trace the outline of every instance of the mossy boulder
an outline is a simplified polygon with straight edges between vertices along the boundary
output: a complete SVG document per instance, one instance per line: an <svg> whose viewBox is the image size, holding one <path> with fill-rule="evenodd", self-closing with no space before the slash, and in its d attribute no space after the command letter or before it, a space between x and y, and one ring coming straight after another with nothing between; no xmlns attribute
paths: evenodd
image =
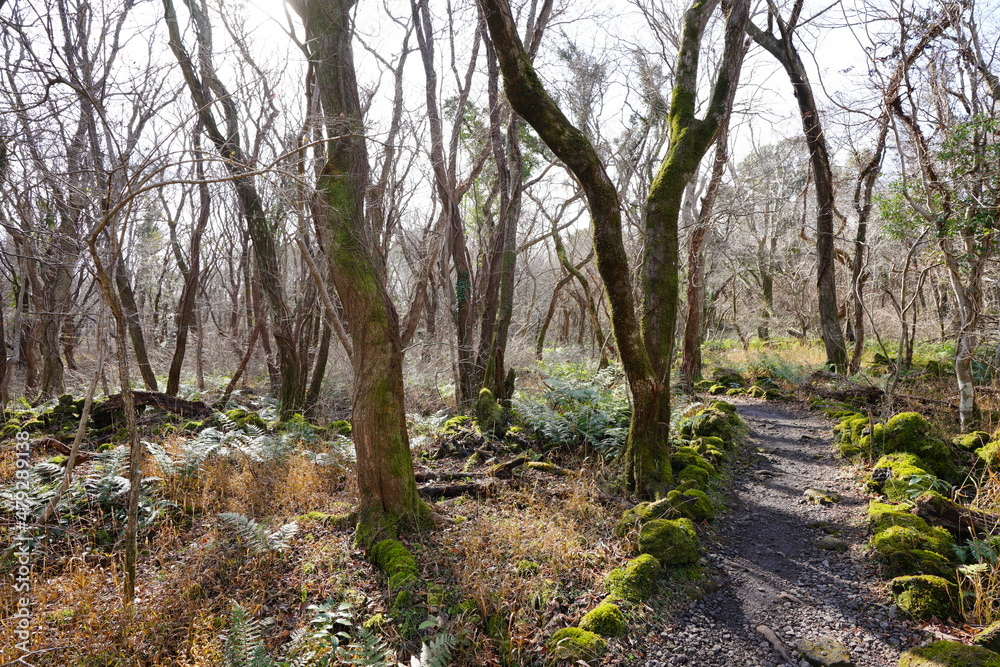
<svg viewBox="0 0 1000 667"><path fill-rule="evenodd" d="M893 525L875 534L872 539L872 545L881 556L889 559L894 553L909 551L913 549L921 549L933 552L949 559L953 558L952 540L951 536L946 530L939 528L930 528L923 530L901 525Z"/></svg>
<svg viewBox="0 0 1000 667"><path fill-rule="evenodd" d="M715 509L710 499L706 493L698 489L680 490L676 489L667 493L666 500L672 510L673 515L690 519L696 522L700 522L712 519L715 515Z"/></svg>
<svg viewBox="0 0 1000 667"><path fill-rule="evenodd" d="M886 560L885 571L887 576L892 577L923 574L937 576L952 582L956 579L956 565L951 560L937 553L921 549L910 549L912 550L895 552Z"/></svg>
<svg viewBox="0 0 1000 667"><path fill-rule="evenodd" d="M959 449L971 452L988 444L992 438L989 433L982 431L975 431L957 436L952 439L952 443Z"/></svg>
<svg viewBox="0 0 1000 667"><path fill-rule="evenodd" d="M945 640L910 649L901 655L897 667L1000 667L1000 655L981 646L971 646L952 641Z"/></svg>
<svg viewBox="0 0 1000 667"><path fill-rule="evenodd" d="M547 643L549 655L553 662L564 661L575 664L581 661L587 663L597 659L604 655L607 649L607 643L602 637L594 633L575 627L561 629L554 633Z"/></svg>
<svg viewBox="0 0 1000 667"><path fill-rule="evenodd" d="M695 563L699 556L700 546L694 524L691 520L682 518L674 520L656 519L646 522L640 531L638 546L640 553L653 555L662 565L685 565Z"/></svg>
<svg viewBox="0 0 1000 667"><path fill-rule="evenodd" d="M680 482L690 482L695 486L702 489L707 489L710 478L708 471L701 467L696 465L688 465L676 475L676 479Z"/></svg>
<svg viewBox="0 0 1000 667"><path fill-rule="evenodd" d="M901 576L892 580L891 585L892 594L897 607L912 620L925 621L934 618L945 620L954 613L957 590L951 583L941 577L930 575Z"/></svg>
<svg viewBox="0 0 1000 667"><path fill-rule="evenodd" d="M713 384L707 391L708 394L713 395L724 395L728 393L728 389L725 385L719 384Z"/></svg>
<svg viewBox="0 0 1000 667"><path fill-rule="evenodd" d="M372 563L384 571L389 577L389 590L396 590L409 585L417 580L418 571L416 561L411 552L400 542L394 539L385 539L372 547L369 556Z"/></svg>
<svg viewBox="0 0 1000 667"><path fill-rule="evenodd" d="M647 502L641 502L625 511L622 515L616 527L614 532L617 537L623 537L631 530L636 527L655 517L651 514L651 503Z"/></svg>
<svg viewBox="0 0 1000 667"><path fill-rule="evenodd" d="M704 379L698 381L694 383L693 387L695 391L707 391L717 383L713 380L708 379Z"/></svg>
<svg viewBox="0 0 1000 667"><path fill-rule="evenodd" d="M225 414L228 419L236 428L245 430L247 426L258 429L263 432L267 432L267 424L263 418L258 414L241 408L237 408L227 411Z"/></svg>
<svg viewBox="0 0 1000 667"><path fill-rule="evenodd" d="M609 596L613 599L621 599L633 602L642 602L651 596L656 590L656 582L661 570L660 561L654 556L650 554L643 554L629 561L623 566L612 570L606 577L605 582Z"/></svg>
<svg viewBox="0 0 1000 667"><path fill-rule="evenodd" d="M856 413L851 413L842 418L840 422L834 426L833 430L837 438L838 442L856 444L860 439L862 432L869 424L869 420L865 417Z"/></svg>
<svg viewBox="0 0 1000 667"><path fill-rule="evenodd" d="M990 470L996 470L1000 469L1000 439L991 441L974 451L979 460Z"/></svg>
<svg viewBox="0 0 1000 667"><path fill-rule="evenodd" d="M903 526L915 529L921 532L929 531L931 527L924 519L909 512L909 505L900 505L884 503L877 501L870 501L867 517L875 534L893 526Z"/></svg>
<svg viewBox="0 0 1000 667"><path fill-rule="evenodd" d="M702 410L682 422L679 429L682 435L692 438L703 437L716 437L721 439L727 448L734 447L737 439L744 427L742 419L736 414L735 407L728 403L720 401L714 403L708 408Z"/></svg>
<svg viewBox="0 0 1000 667"><path fill-rule="evenodd" d="M604 602L583 616L578 624L578 628L606 637L617 637L625 634L627 627L625 617L618 606L609 602Z"/></svg>
<svg viewBox="0 0 1000 667"><path fill-rule="evenodd" d="M723 451L727 445L721 438L708 436L696 438L690 442L688 446L694 450L697 454L714 465L717 465L727 460L729 456Z"/></svg>
<svg viewBox="0 0 1000 667"><path fill-rule="evenodd" d="M980 646L995 652L1000 652L1000 620L991 624L977 633L973 641L976 646Z"/></svg>
<svg viewBox="0 0 1000 667"><path fill-rule="evenodd" d="M328 432L334 435L349 437L352 435L352 426L351 422L344 420L338 420L331 423L327 428Z"/></svg>
<svg viewBox="0 0 1000 667"><path fill-rule="evenodd" d="M688 466L694 466L702 468L706 472L709 477L714 477L717 473L715 466L699 454L696 448L689 446L682 446L677 448L670 458L673 471L678 473Z"/></svg>
<svg viewBox="0 0 1000 667"><path fill-rule="evenodd" d="M895 415L887 421L881 435L881 443L882 451L887 454L902 452L913 454L920 458L928 467L929 471L940 477L947 478L952 474L954 468L951 458L951 451L947 444L938 436L936 430L926 418L915 412L903 412Z"/></svg>
<svg viewBox="0 0 1000 667"><path fill-rule="evenodd" d="M919 457L910 453L899 452L883 456L878 460L865 480L866 485L869 491L886 494L892 500L902 500L907 498L911 488L918 488L920 493L933 484L933 477Z"/></svg>
<svg viewBox="0 0 1000 667"><path fill-rule="evenodd" d="M723 367L717 367L712 370L711 375L715 383L732 387L744 387L746 384L746 380L742 374L736 369Z"/></svg>

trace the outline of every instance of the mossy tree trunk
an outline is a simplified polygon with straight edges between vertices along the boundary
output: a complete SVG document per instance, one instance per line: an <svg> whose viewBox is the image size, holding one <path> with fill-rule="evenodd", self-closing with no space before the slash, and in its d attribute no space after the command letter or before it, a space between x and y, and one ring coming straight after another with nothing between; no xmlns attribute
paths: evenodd
<svg viewBox="0 0 1000 667"><path fill-rule="evenodd" d="M364 201L369 169L351 42L353 30L349 12L355 0L316 0L294 5L304 21L328 138L326 161L318 180L315 213L318 234L326 253L352 341L352 363L355 381L352 417L353 435L357 456L359 507L358 539L366 548L380 532L411 529L429 525L429 510L417 495L404 412L401 340L397 312L385 288L385 268L376 250L372 230L365 224Z"/></svg>
<svg viewBox="0 0 1000 667"><path fill-rule="evenodd" d="M769 52L785 68L798 104L805 139L809 149L814 181L817 209L816 221L817 235L816 243L818 304L822 336L827 356L827 365L841 374L847 370L847 356L843 332L839 322L834 255L834 192L832 168L815 98L806 70L793 43L794 34L802 10L803 0L796 0L787 21L777 14L774 5L770 5L769 26L773 21L779 29L778 35L761 30L751 22L747 22L746 29L755 42Z"/></svg>
<svg viewBox="0 0 1000 667"><path fill-rule="evenodd" d="M671 102L671 146L652 187L647 202L646 250L643 259L643 310L640 324L631 290L629 266L622 239L620 198L590 140L569 121L545 90L519 38L509 4L506 0L479 0L500 62L508 101L579 180L589 203L599 270L607 291L613 329L633 400L633 416L624 451L625 483L630 491L642 496L654 496L671 482L668 439L669 417L669 388L668 377L676 318L678 286L677 223L684 187L716 133L726 107L731 101L743 55L742 35L749 5L745 0L734 1L727 24L726 54L713 94L710 111L704 120L694 119L698 53L702 30L717 2L695 2L688 10L678 69L678 83Z"/></svg>

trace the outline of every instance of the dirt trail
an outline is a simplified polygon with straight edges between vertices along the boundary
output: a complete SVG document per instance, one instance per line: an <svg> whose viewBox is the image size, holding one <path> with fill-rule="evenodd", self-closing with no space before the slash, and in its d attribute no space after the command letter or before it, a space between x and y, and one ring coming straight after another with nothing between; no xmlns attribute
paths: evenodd
<svg viewBox="0 0 1000 667"><path fill-rule="evenodd" d="M883 583L862 555L868 541L863 519L868 504L849 474L833 457L831 424L821 417L789 406L745 400L737 406L749 429L749 447L762 451L735 470L727 511L716 520L714 537L706 540L707 559L718 571L717 590L707 594L663 626L658 636L651 637L642 665L739 666L809 665L795 652L792 664L783 659L756 629L766 624L792 652L798 640L831 637L846 645L856 667L895 667L900 651L922 640L922 633L900 617L890 599L878 592ZM822 550L814 543L827 534L814 523L827 522L849 549L845 552ZM813 505L802 494L810 486L840 493L841 502L830 505Z"/></svg>

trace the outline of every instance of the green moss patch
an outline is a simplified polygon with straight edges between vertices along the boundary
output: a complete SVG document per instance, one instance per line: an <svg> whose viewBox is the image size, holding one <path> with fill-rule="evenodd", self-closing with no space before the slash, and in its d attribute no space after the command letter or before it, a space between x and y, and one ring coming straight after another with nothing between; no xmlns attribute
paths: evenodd
<svg viewBox="0 0 1000 667"><path fill-rule="evenodd" d="M914 549L921 549L933 552L950 559L953 553L951 535L942 528L930 528L923 530L901 525L893 525L875 534L872 540L872 545L882 556L887 558L894 553Z"/></svg>
<svg viewBox="0 0 1000 667"><path fill-rule="evenodd" d="M399 540L387 539L378 543L371 549L370 556L371 562L388 574L390 590L396 590L416 581L418 572L415 558Z"/></svg>
<svg viewBox="0 0 1000 667"><path fill-rule="evenodd" d="M881 443L882 451L887 454L903 452L915 455L925 462L929 471L943 478L950 477L954 469L951 459L951 451L947 444L938 436L936 431L927 419L918 413L912 412L903 412L895 415L887 421L881 435Z"/></svg>
<svg viewBox="0 0 1000 667"><path fill-rule="evenodd" d="M638 543L638 548L641 553L653 555L662 565L686 565L696 562L699 556L700 547L696 531L693 522L688 519L667 520L663 519L654 519L644 524L640 532Z"/></svg>
<svg viewBox="0 0 1000 667"><path fill-rule="evenodd" d="M547 643L550 656L554 661L564 660L574 664L580 661L588 662L603 656L607 649L607 642L597 634L578 628L572 627L562 629L554 633Z"/></svg>
<svg viewBox="0 0 1000 667"><path fill-rule="evenodd" d="M589 612L579 621L578 628L606 637L617 637L625 634L627 627L625 618L619 607L613 603L605 602Z"/></svg>
<svg viewBox="0 0 1000 667"><path fill-rule="evenodd" d="M902 654L898 663L899 667L1000 667L1000 655L994 652L979 646L970 646L952 641L939 641L927 645L911 649Z"/></svg>
<svg viewBox="0 0 1000 667"><path fill-rule="evenodd" d="M660 560L649 554L643 554L629 561L623 566L612 570L607 576L605 581L608 592L612 599L621 599L633 602L643 602L655 592L657 579L661 569Z"/></svg>
<svg viewBox="0 0 1000 667"><path fill-rule="evenodd" d="M957 592L952 584L943 578L931 575L901 576L892 580L891 589L895 603L904 614L916 621L924 621L933 618L943 620L951 616L955 609L954 600Z"/></svg>

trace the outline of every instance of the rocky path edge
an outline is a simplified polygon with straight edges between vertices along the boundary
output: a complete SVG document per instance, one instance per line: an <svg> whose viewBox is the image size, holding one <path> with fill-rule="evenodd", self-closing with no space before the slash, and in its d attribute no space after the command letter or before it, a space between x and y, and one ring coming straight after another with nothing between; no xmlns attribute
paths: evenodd
<svg viewBox="0 0 1000 667"><path fill-rule="evenodd" d="M646 643L645 657L631 664L659 667L682 665L690 667L764 667L826 665L833 667L895 667L901 652L927 639L922 631L902 617L885 591L884 582L866 554L868 536L864 521L868 502L851 470L834 457L832 423L821 416L791 405L747 400L734 401L747 426L750 454L735 466L726 506L704 544L709 568L716 572L717 587L659 625ZM840 500L828 504L809 489L833 492ZM837 654L837 644L850 655Z"/></svg>

